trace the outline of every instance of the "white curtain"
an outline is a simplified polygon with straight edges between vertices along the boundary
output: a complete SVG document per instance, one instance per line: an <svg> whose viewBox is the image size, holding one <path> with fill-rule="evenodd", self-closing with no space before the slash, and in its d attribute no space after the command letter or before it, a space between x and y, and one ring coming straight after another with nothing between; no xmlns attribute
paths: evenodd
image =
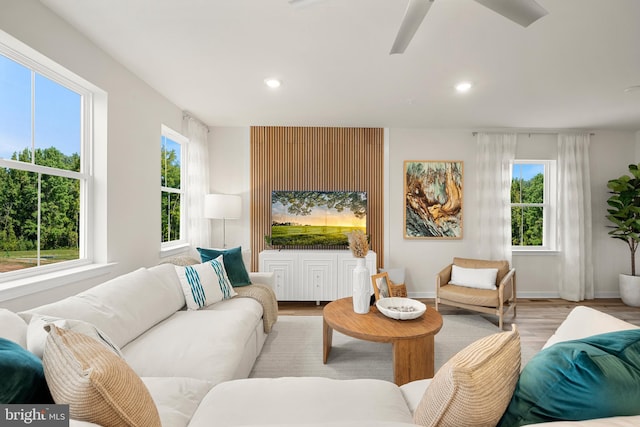
<svg viewBox="0 0 640 427"><path fill-rule="evenodd" d="M504 260L512 261L511 248L511 220L510 197L511 173L512 163L515 157L517 135L513 133L505 134L497 134L477 133L477 190L479 225L477 248L478 257L483 259Z"/></svg>
<svg viewBox="0 0 640 427"><path fill-rule="evenodd" d="M594 298L593 270L592 265L592 230L591 207L591 194L589 164L589 152L590 138L589 134L558 134L558 167L557 210L558 249L560 253L559 295L564 299L572 301L578 301Z"/></svg>
<svg viewBox="0 0 640 427"><path fill-rule="evenodd" d="M209 219L204 218L204 200L209 191L209 170L208 127L197 119L185 113L183 117L183 133L189 140L187 154L187 185L186 196L187 218L186 224L188 241L194 252L196 247L210 247L211 240Z"/></svg>

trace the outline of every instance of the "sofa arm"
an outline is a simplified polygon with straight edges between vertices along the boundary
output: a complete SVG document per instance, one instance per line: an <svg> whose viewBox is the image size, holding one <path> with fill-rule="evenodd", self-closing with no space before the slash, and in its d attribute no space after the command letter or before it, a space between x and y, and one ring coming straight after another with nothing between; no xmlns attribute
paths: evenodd
<svg viewBox="0 0 640 427"><path fill-rule="evenodd" d="M275 273L271 272L249 272L249 277L252 283L260 283L269 286L272 290L275 289Z"/></svg>

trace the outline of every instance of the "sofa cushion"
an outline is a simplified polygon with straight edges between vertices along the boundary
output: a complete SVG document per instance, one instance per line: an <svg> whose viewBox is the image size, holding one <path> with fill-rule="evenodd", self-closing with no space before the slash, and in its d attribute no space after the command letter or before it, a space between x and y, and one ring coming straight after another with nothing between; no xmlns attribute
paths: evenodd
<svg viewBox="0 0 640 427"><path fill-rule="evenodd" d="M27 348L26 338L28 325L26 321L17 314L7 309L0 308L0 338L5 338L18 344L24 348Z"/></svg>
<svg viewBox="0 0 640 427"><path fill-rule="evenodd" d="M107 426L138 426L161 427L158 411L144 383L123 360L95 340L82 334L59 328L54 325L48 325L49 333L43 359L45 375L55 403L69 404L69 417L79 420L91 422Z"/></svg>
<svg viewBox="0 0 640 427"><path fill-rule="evenodd" d="M176 289L169 281L159 280L158 275L142 268L103 283L78 294L53 303L34 308L22 313L28 320L34 313L62 318L82 320L94 325L109 336L117 346L121 348L145 331L183 307L184 297L180 289ZM165 265L165 269L173 270L173 266Z"/></svg>
<svg viewBox="0 0 640 427"><path fill-rule="evenodd" d="M200 254L202 262L205 262L216 258L221 255L223 256L223 262L229 279L234 287L245 286L251 284L251 281L245 266L241 247L228 249L198 248L197 249Z"/></svg>
<svg viewBox="0 0 640 427"><path fill-rule="evenodd" d="M415 380L400 386L401 391L409 409L413 415L432 380L432 378L428 378L430 379Z"/></svg>
<svg viewBox="0 0 640 427"><path fill-rule="evenodd" d="M508 405L520 372L521 355L519 334L514 324L513 331L494 334L476 341L455 355L438 370L426 391L414 414L414 422L424 426L457 427L464 425L473 426L492 426L496 424Z"/></svg>
<svg viewBox="0 0 640 427"><path fill-rule="evenodd" d="M0 338L0 404L54 403L46 383L42 362L38 357L28 351L18 344L5 338Z"/></svg>
<svg viewBox="0 0 640 427"><path fill-rule="evenodd" d="M438 292L440 298L468 304L476 306L482 306L495 307L499 306L499 294L497 290L479 289L475 288L463 287L447 284L448 285L441 286Z"/></svg>
<svg viewBox="0 0 640 427"><path fill-rule="evenodd" d="M543 349L559 342L567 341L585 338L591 336L611 332L634 329L639 329L639 327L610 315L586 306L578 306L573 309L545 344Z"/></svg>
<svg viewBox="0 0 640 427"><path fill-rule="evenodd" d="M188 310L198 310L220 301L231 298L236 295L226 273L223 261L223 256L221 255L217 258L197 265L181 266L175 266L175 270L180 281L187 305Z"/></svg>
<svg viewBox="0 0 640 427"><path fill-rule="evenodd" d="M497 289L496 280L498 269L496 268L466 268L455 265L452 266L451 278L449 283L455 285L474 288L494 290Z"/></svg>
<svg viewBox="0 0 640 427"><path fill-rule="evenodd" d="M500 425L512 427L542 422L561 420L583 420L616 416L640 415L640 330L636 329L602 334L579 340L558 343L536 354L523 369L514 394Z"/></svg>
<svg viewBox="0 0 640 427"><path fill-rule="evenodd" d="M107 335L92 324L80 320L66 319L61 319L56 317L39 315L33 315L28 326L27 337L27 348L38 357L42 358L48 334L44 327L48 324L52 323L61 328L72 330L76 332L82 333L96 340L104 345L110 350L120 357L122 357L120 350Z"/></svg>
<svg viewBox="0 0 640 427"><path fill-rule="evenodd" d="M204 310L178 312L142 335L122 349L125 359L139 375L144 377L159 376L169 376L188 377L207 380L215 383L232 379L241 360L248 340L254 337L254 332L257 326L262 327L261 314L261 307L256 301L246 298L236 298L215 304ZM223 310L229 302L235 309Z"/></svg>
<svg viewBox="0 0 640 427"><path fill-rule="evenodd" d="M248 425L301 425L301 419L315 424L342 425L357 422L370 426L372 421L383 422L411 423L411 416L399 388L394 384L386 381L365 379L353 380L341 380L307 377L293 378L255 378L231 381L216 385L205 397L192 419L190 427L210 427L215 419L215 427L226 427Z"/></svg>
<svg viewBox="0 0 640 427"><path fill-rule="evenodd" d="M143 377L142 380L147 388L158 410L162 425L168 427L186 427L191 419L198 406L204 397L211 388L212 384L206 381L192 378L178 377Z"/></svg>

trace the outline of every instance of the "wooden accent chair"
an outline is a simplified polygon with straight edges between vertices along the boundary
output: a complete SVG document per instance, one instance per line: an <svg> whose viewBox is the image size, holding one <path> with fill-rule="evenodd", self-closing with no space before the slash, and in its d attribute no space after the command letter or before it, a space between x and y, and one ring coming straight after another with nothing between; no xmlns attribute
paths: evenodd
<svg viewBox="0 0 640 427"><path fill-rule="evenodd" d="M435 306L437 311L439 303L475 311L497 315L499 319L499 328L503 329L503 318L512 308L514 318L516 314L516 280L515 269L510 268L508 261L504 260L497 261L459 258L454 258L452 263L439 272L436 277L436 291ZM473 287L462 286L450 283L453 265L469 269L488 268L497 268L496 283L496 289L481 289Z"/></svg>

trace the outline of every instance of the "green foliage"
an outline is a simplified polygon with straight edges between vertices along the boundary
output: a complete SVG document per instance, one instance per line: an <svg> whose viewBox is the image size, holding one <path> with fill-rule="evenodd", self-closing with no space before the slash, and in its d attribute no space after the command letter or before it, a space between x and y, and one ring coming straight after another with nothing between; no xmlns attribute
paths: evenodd
<svg viewBox="0 0 640 427"><path fill-rule="evenodd" d="M80 180L5 168L0 168L0 249L6 257L17 251L35 251L38 247L38 231L40 237L40 251L67 249L71 249L77 260L79 243L80 195ZM35 149L36 164L55 168L76 171L80 171L80 158L78 154L67 156L54 147L43 149ZM13 160L31 162L32 156L30 149L25 149L12 155ZM40 229L38 230L38 198L40 198ZM32 252L31 257L35 256Z"/></svg>
<svg viewBox="0 0 640 427"><path fill-rule="evenodd" d="M640 172L639 165L632 164L628 167L631 175L624 175L619 178L608 181L607 185L611 195L607 201L608 206L606 218L614 224L609 226L611 229L608 234L612 237L623 241L628 245L631 255L631 274L635 276L635 256L640 240Z"/></svg>
<svg viewBox="0 0 640 427"><path fill-rule="evenodd" d="M161 199L161 242L166 242L180 239L180 194L163 191ZM170 188L179 189L181 184L180 182L181 176L180 163L176 151L172 149L168 151L163 145L161 160L161 185Z"/></svg>
<svg viewBox="0 0 640 427"><path fill-rule="evenodd" d="M543 242L543 208L535 206L514 206L511 211L512 217L512 244L515 246L542 246ZM513 179L511 185L511 203L534 204L539 204L544 202L544 175L540 173L528 180L518 179Z"/></svg>

